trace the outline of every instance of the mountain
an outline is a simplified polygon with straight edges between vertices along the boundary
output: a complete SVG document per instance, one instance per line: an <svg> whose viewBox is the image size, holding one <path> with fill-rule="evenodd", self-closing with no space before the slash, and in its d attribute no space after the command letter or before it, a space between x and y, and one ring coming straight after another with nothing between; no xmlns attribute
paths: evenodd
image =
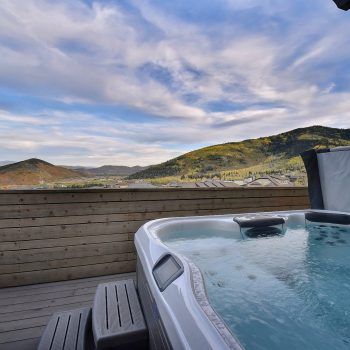
<svg viewBox="0 0 350 350"><path fill-rule="evenodd" d="M3 166L14 163L16 162L10 161L0 161L0 167Z"/></svg>
<svg viewBox="0 0 350 350"><path fill-rule="evenodd" d="M147 169L148 167L135 166L131 167L125 166L120 166L107 165L96 168L82 168L78 167L74 168L73 169L83 173L87 175L98 176L128 176L133 174Z"/></svg>
<svg viewBox="0 0 350 350"><path fill-rule="evenodd" d="M54 165L39 159L32 158L27 160L3 166L0 167L0 185L30 185L39 184L43 182L49 182L71 178L81 177L81 174L75 171Z"/></svg>
<svg viewBox="0 0 350 350"><path fill-rule="evenodd" d="M218 176L222 178L232 178L244 176L251 174L275 172L283 172L296 170L303 171L303 166L299 155L302 151L313 148L341 146L350 145L350 129L341 129L318 126L310 126L312 127L300 128L273 136L216 145L207 147L187 153L178 157L129 176L130 179L153 178L157 178L173 176L180 176L190 178L196 178Z"/></svg>

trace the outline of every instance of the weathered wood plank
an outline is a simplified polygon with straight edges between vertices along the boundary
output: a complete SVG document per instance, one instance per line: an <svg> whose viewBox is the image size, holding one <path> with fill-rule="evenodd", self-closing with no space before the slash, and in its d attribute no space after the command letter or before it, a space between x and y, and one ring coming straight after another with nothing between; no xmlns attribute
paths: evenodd
<svg viewBox="0 0 350 350"><path fill-rule="evenodd" d="M44 327L48 323L50 316L43 316L39 317L35 317L27 319L21 320L17 320L6 322L0 322L0 339L1 337L1 333L11 331L24 329L34 327Z"/></svg>
<svg viewBox="0 0 350 350"><path fill-rule="evenodd" d="M258 206L271 201L276 204L281 204L288 203L293 204L308 205L308 198L304 196L294 196L292 197L254 198L227 198L192 200L194 199L180 200L164 201L110 202L80 203L52 204L41 205L41 204L32 205L0 206L0 219L11 219L58 217L78 216L89 215L100 215L122 213L140 213L156 211L172 211L185 210L204 209L236 208L240 206L249 206L254 205Z"/></svg>
<svg viewBox="0 0 350 350"><path fill-rule="evenodd" d="M7 322L11 321L31 318L35 315L36 317L45 316L50 316L55 312L59 310L60 311L65 311L89 305L93 304L92 303L93 299L87 304L83 302L73 303L68 303L64 305L60 305L58 309L58 306L52 307L41 308L34 311L35 310L26 310L14 312L6 313L8 314L3 314L1 315L1 319L3 322Z"/></svg>
<svg viewBox="0 0 350 350"><path fill-rule="evenodd" d="M126 221L122 222L115 222L93 223L75 224L67 225L45 226L22 227L16 228L0 228L0 242L9 242L21 240L31 240L46 239L70 237L82 237L92 235L99 233L107 235L112 234L125 233L138 231L136 230L146 222L144 221Z"/></svg>
<svg viewBox="0 0 350 350"><path fill-rule="evenodd" d="M230 198L253 197L295 196L308 196L307 188L303 187L279 187L277 188L209 188L185 189L176 188L176 189L142 189L92 190L63 190L57 191L53 190L25 191L0 191L0 204L9 205L24 204L72 203L75 202L81 203L92 202L106 202L154 200L198 199L211 198Z"/></svg>
<svg viewBox="0 0 350 350"><path fill-rule="evenodd" d="M1 344L1 350L37 350L40 338L39 337L37 338L28 339L17 341L9 341L11 342Z"/></svg>
<svg viewBox="0 0 350 350"><path fill-rule="evenodd" d="M78 303L82 302L84 303L93 299L95 292L88 294L75 295L70 297L62 298L54 298L47 300L33 301L29 303L21 303L13 305L2 306L0 310L0 319L3 314L20 311L31 310L43 309L50 306L52 307L62 305L74 303Z"/></svg>
<svg viewBox="0 0 350 350"><path fill-rule="evenodd" d="M16 297L2 298L0 300L0 307L8 305L13 305L25 303L30 303L34 301L52 300L53 299L70 297L78 295L91 294L95 293L96 285L96 281L93 287L78 288L76 289L70 286L68 289L59 291L49 292L46 291L29 295L24 292L20 293ZM2 324L0 319L0 333L1 331L1 324Z"/></svg>
<svg viewBox="0 0 350 350"><path fill-rule="evenodd" d="M20 287L6 288L9 290L14 290L18 294L16 299L20 299L28 297L27 293L29 289L36 290L40 290L40 296L45 296L49 295L50 298L44 300L52 300L57 299L57 296L62 292L62 287L65 292L69 291L71 296L77 295L76 292L78 292L77 286L82 289L87 281L90 282L89 286L90 290L95 290L98 284L108 281L112 281L120 279L130 278L134 278L136 274L132 273L130 274L126 274L102 276L95 278L90 278L77 280L67 281ZM1 315L1 326L8 322L21 322L21 321L39 317L49 317L54 312L58 310L65 311L77 307L91 305L94 293L89 293L91 297L86 297L78 302L73 303L68 300L64 303L60 301L60 305L55 306L51 305L47 307L41 307L29 310L25 310L21 309L18 311L9 312ZM9 300L7 305L14 305L18 304L18 300L13 303ZM60 298L63 300L66 298L62 297ZM17 327L21 329L25 327Z"/></svg>
<svg viewBox="0 0 350 350"><path fill-rule="evenodd" d="M132 278L136 275L133 273L129 274L102 276L84 279L43 284L29 286L0 289L0 308L4 313L0 313L0 350L36 350L40 335L52 314L57 311L63 311L85 306L91 306L93 299L94 292L98 283L119 279Z"/></svg>
<svg viewBox="0 0 350 350"><path fill-rule="evenodd" d="M245 212L303 209L309 206L306 188L204 188L199 189L86 190L50 191L0 191L0 262L1 286L16 285L75 278L83 276L94 276L117 272L131 271L135 264L135 252L132 240L137 229L149 220L171 217L229 214Z"/></svg>
<svg viewBox="0 0 350 350"><path fill-rule="evenodd" d="M100 264L54 269L10 274L2 276L0 283L0 287L10 286L14 286L32 283L34 280L37 283L42 283L60 280L68 280L87 277L119 273L130 272L135 271L136 265L136 260L131 260L129 261L117 262L106 264Z"/></svg>
<svg viewBox="0 0 350 350"><path fill-rule="evenodd" d="M7 251L0 253L0 264L7 264L26 263L43 261L44 262L54 260L78 258L93 256L100 256L112 254L129 253L134 252L134 245L133 241L128 241L121 241L105 243L100 243L85 245L58 247L54 247L42 249L30 249L14 252L16 251Z"/></svg>
<svg viewBox="0 0 350 350"><path fill-rule="evenodd" d="M8 219L4 219L0 220L0 227L5 228L11 228L30 226L65 225L66 224L77 224L98 222L121 221L136 221L153 219L158 216L163 217L168 217L186 215L201 215L200 211L214 213L221 210L232 209L233 213L235 209L246 208L256 208L257 211L260 207L268 206L276 208L290 206L297 206L303 208L308 207L308 201L303 197L293 197L289 198L279 197L267 199L244 199L230 203L223 202L222 205L202 205L198 203L195 208L182 208L178 210L172 210L168 211L164 209L150 208L148 212L137 212L91 215L79 215L73 216L28 218ZM164 203L163 208L167 207Z"/></svg>
<svg viewBox="0 0 350 350"><path fill-rule="evenodd" d="M53 269L78 266L84 266L105 263L122 262L120 261L136 260L136 253L123 253L121 254L114 254L98 256L91 256L78 258L53 260L38 262L27 263L17 264L0 265L0 274L4 275L8 274L24 272L45 270L49 269Z"/></svg>
<svg viewBox="0 0 350 350"><path fill-rule="evenodd" d="M90 235L93 233L99 232L106 234L129 232L134 232L148 220L140 220L138 221L114 221L91 223L64 224L47 226L34 226L10 228L0 228L0 242L39 239L45 239L65 237L77 237ZM307 203L303 205L300 205L300 209L309 207ZM173 216L182 216L175 212ZM187 215L192 215L189 211ZM212 211L217 211L217 208Z"/></svg>
<svg viewBox="0 0 350 350"><path fill-rule="evenodd" d="M19 240L14 242L3 242L0 247L0 251L18 250L37 249L55 247L63 247L77 245L84 245L97 243L101 243L122 241L126 241L128 238L127 233L116 234L104 235L104 234L88 236L80 237L76 237L66 238L68 237L40 240L27 240L23 241Z"/></svg>
<svg viewBox="0 0 350 350"><path fill-rule="evenodd" d="M0 344L7 343L11 341L12 342L28 339L31 339L40 337L43 331L44 327L33 327L31 328L24 329L20 330L17 330L6 332L0 334Z"/></svg>
<svg viewBox="0 0 350 350"><path fill-rule="evenodd" d="M40 284L35 284L16 287L12 287L4 288L0 289L0 300L4 299L9 300L9 304L11 298L17 298L19 299L25 296L29 296L38 295L44 297L48 293L58 293L64 291L84 289L87 289L91 287L97 286L97 284L115 280L135 278L135 272L130 272L132 273L127 273L108 275L92 277L81 279L70 280ZM15 301L11 303L17 303Z"/></svg>

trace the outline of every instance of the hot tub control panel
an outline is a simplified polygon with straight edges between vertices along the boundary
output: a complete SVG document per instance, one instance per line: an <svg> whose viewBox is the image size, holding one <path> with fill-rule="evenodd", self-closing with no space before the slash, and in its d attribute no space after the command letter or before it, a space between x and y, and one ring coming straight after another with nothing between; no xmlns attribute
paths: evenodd
<svg viewBox="0 0 350 350"><path fill-rule="evenodd" d="M166 254L159 259L155 265L153 269L153 275L160 291L162 292L176 279L182 274L184 270L183 265L179 259L174 256L170 254Z"/></svg>

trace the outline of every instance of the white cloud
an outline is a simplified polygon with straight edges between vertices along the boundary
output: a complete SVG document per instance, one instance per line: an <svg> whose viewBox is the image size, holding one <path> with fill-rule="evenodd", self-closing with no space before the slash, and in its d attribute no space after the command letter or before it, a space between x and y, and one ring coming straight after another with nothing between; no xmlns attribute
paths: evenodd
<svg viewBox="0 0 350 350"><path fill-rule="evenodd" d="M95 1L91 7L81 1L15 0L2 0L0 7L0 85L29 95L71 104L128 106L156 118L149 122L126 121L122 118L115 118L108 122L90 113L65 112L45 107L38 112L18 113L0 110L0 120L5 124L0 127L0 148L16 150L24 155L26 150L45 153L48 148L55 154L52 158L73 163L81 162L148 164L166 160L198 145L225 142L274 133L306 125L319 124L342 127L349 126L349 95L344 87L349 81L343 82L343 92L337 91L339 79L348 79L334 68L337 64L349 70L341 61L350 58L350 48L346 41L350 24L341 19L333 23L335 17L328 6L321 6L317 15L307 11L295 17L288 17L302 2L283 4L274 0L258 1L226 1L230 11L261 11L261 16L266 16L266 23L259 29L249 27L235 18L230 25L217 23L210 28L178 18L155 7L149 1L133 2L138 11L128 11L116 3L100 4ZM210 104L231 104L233 110L221 111L210 110ZM64 146L70 150L61 155L56 151Z"/></svg>
<svg viewBox="0 0 350 350"><path fill-rule="evenodd" d="M186 117L190 119L205 119L207 115L200 105L195 106L187 104L181 98L183 94L194 93L199 95L202 102L218 99L227 99L240 101L250 99L265 98L262 84L269 86L269 90L278 90L279 86L273 87L272 83L276 84L274 65L277 63L279 47L269 38L261 34L243 33L218 45L215 38L205 36L195 26L164 15L145 5L140 6L145 21L149 21L160 34L158 39L145 38L135 23L117 6L104 6L96 4L91 8L79 2L72 3L68 2L57 3L31 1L21 2L12 0L3 2L3 30L18 40L19 34L24 46L21 50L6 47L1 49L3 59L0 69L0 77L11 85L36 89L39 94L48 94L62 99L85 100L130 105L152 114L167 117ZM137 68L151 61L166 68L177 82L177 89L170 91L166 85L154 80L142 81L137 74ZM192 77L186 70L188 66L203 73L203 77ZM247 91L247 97L241 95L242 89ZM232 88L233 84L239 86L239 90Z"/></svg>
<svg viewBox="0 0 350 350"><path fill-rule="evenodd" d="M13 114L9 113L8 111L0 110L0 121L4 123L5 122L17 123L21 123L35 125L40 125L41 123L41 119L35 117L23 115Z"/></svg>

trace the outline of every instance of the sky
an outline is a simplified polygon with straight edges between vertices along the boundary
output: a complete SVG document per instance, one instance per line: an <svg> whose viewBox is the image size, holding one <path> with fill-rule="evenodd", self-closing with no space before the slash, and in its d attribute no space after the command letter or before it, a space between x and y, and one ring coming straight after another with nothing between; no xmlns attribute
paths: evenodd
<svg viewBox="0 0 350 350"><path fill-rule="evenodd" d="M155 164L205 146L275 134L296 128L314 125L348 128L350 124L350 13L339 10L331 0L306 1L256 0L178 0L174 1L154 0L95 0L0 0L0 160L18 161L34 157L62 165L100 166L105 164L124 165L146 165Z"/></svg>

